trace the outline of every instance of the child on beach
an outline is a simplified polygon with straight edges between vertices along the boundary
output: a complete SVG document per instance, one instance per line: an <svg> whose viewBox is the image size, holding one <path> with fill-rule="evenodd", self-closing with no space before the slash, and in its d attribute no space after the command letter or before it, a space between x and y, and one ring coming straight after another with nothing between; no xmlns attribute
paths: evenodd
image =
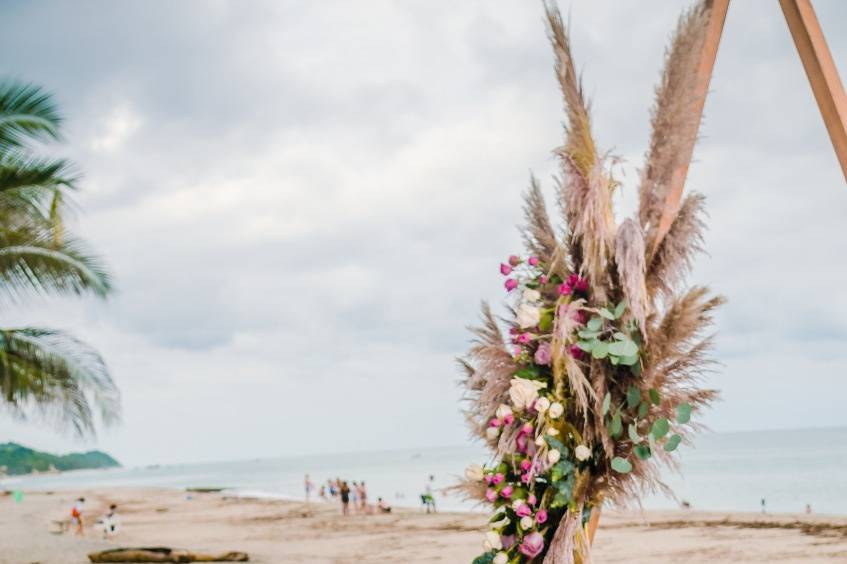
<svg viewBox="0 0 847 564"><path fill-rule="evenodd" d="M76 500L71 510L71 521L76 527L75 534L78 536L84 536L84 524L83 509L85 498L81 497Z"/></svg>
<svg viewBox="0 0 847 564"><path fill-rule="evenodd" d="M105 514L101 520L101 522L103 529L103 538L106 539L116 534L119 526L119 519L116 510L117 506L113 504L109 506L109 511Z"/></svg>

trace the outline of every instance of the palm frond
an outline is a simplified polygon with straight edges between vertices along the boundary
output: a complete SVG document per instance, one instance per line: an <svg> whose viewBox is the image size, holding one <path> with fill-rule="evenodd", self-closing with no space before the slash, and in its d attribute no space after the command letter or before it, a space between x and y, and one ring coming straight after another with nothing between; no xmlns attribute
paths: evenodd
<svg viewBox="0 0 847 564"><path fill-rule="evenodd" d="M0 82L0 150L24 146L30 141L46 141L59 139L62 118L51 96L41 88L35 85L8 80Z"/></svg>
<svg viewBox="0 0 847 564"><path fill-rule="evenodd" d="M21 229L14 231L0 231L0 289L10 301L15 302L28 295L91 293L100 297L106 297L112 290L111 278L99 258L89 253L82 244L73 239L64 239L58 242L52 236L51 230L34 236L30 231Z"/></svg>
<svg viewBox="0 0 847 564"><path fill-rule="evenodd" d="M120 395L101 356L86 344L63 332L38 328L0 329L0 393L15 415L26 418L32 411L60 426L70 425L76 435L94 435L94 411L96 410L105 424L115 423L120 417Z"/></svg>

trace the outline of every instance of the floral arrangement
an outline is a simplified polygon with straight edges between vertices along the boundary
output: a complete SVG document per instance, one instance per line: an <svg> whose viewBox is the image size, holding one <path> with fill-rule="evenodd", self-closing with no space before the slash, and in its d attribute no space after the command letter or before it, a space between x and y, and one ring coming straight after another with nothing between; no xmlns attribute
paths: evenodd
<svg viewBox="0 0 847 564"><path fill-rule="evenodd" d="M640 205L637 216L615 223L611 197L618 186L610 168L614 161L597 150L591 132L591 120L573 64L568 36L557 9L547 6L549 33L556 57L555 71L564 95L566 114L565 145L556 151L561 167L557 194L564 221L564 237L558 237L552 227L541 190L534 178L524 200L526 256L512 256L499 267L512 302L506 323L507 337L486 303L470 354L459 361L466 372L467 416L473 430L493 450L490 464L469 466L461 487L468 495L491 505L494 511L476 564L538 562L557 564L590 561L590 540L586 525L605 502L625 505L650 490L670 493L659 477L660 464L675 465L674 452L697 427L691 417L716 398L716 391L698 388L698 380L709 368L710 337L703 335L720 300L701 287L683 288L683 281L702 240L702 196L692 192L680 205L665 235L659 227L671 174L687 157L681 147L697 133L689 113L699 50L709 12L706 1L683 16L668 54L653 113L653 131L640 186Z"/></svg>

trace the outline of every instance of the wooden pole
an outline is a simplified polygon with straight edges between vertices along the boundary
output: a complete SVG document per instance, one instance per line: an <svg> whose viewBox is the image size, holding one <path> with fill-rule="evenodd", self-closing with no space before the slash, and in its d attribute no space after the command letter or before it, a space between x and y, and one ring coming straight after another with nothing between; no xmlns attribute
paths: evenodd
<svg viewBox="0 0 847 564"><path fill-rule="evenodd" d="M809 81L843 173L847 180L847 96L814 10L809 0L780 0L780 4Z"/></svg>
<svg viewBox="0 0 847 564"><path fill-rule="evenodd" d="M694 103L691 110L695 115L698 129L700 122L725 21L729 5L729 0L712 0L710 8L709 20L697 70L697 82L693 93ZM678 212L684 186L696 139L694 134L686 146L682 148L683 156L682 163L673 172L663 211L659 223L656 236L651 251L651 255L656 252L661 242L667 234Z"/></svg>
<svg viewBox="0 0 847 564"><path fill-rule="evenodd" d="M593 545L593 542L599 525L601 510L601 506L597 505L592 509L588 524L587 525L587 533L589 545Z"/></svg>

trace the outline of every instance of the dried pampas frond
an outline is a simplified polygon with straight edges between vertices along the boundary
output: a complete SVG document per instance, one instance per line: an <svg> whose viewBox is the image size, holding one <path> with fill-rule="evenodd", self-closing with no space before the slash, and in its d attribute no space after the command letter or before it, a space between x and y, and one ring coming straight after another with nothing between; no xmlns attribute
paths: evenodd
<svg viewBox="0 0 847 564"><path fill-rule="evenodd" d="M645 282L646 264L646 252L642 230L634 220L627 218L618 229L615 244L615 260L619 281L623 295L627 302L630 310L642 333L646 337L646 319L650 312L650 303Z"/></svg>
<svg viewBox="0 0 847 564"><path fill-rule="evenodd" d="M701 194L692 191L685 199L668 232L656 250L647 270L646 285L651 300L661 296L670 296L681 284L693 265L694 256L703 251L703 234L706 227L703 217L705 213L705 197Z"/></svg>
<svg viewBox="0 0 847 564"><path fill-rule="evenodd" d="M535 176L531 174L530 181L530 187L524 196L524 213L526 224L522 231L523 239L527 248L545 264L553 264L556 253L559 245L554 231L550 221L543 195L538 181ZM557 270L561 276L565 276L567 271L566 266L563 261L558 261Z"/></svg>
<svg viewBox="0 0 847 564"><path fill-rule="evenodd" d="M664 208L672 177L680 167L687 166L690 156L685 149L696 138L699 125L699 112L691 111L704 101L695 97L698 76L697 71L710 13L711 2L700 2L680 18L674 38L666 56L664 71L656 91L655 103L652 112L652 134L641 177L639 220L646 234L645 239L650 249L653 245L657 227Z"/></svg>

